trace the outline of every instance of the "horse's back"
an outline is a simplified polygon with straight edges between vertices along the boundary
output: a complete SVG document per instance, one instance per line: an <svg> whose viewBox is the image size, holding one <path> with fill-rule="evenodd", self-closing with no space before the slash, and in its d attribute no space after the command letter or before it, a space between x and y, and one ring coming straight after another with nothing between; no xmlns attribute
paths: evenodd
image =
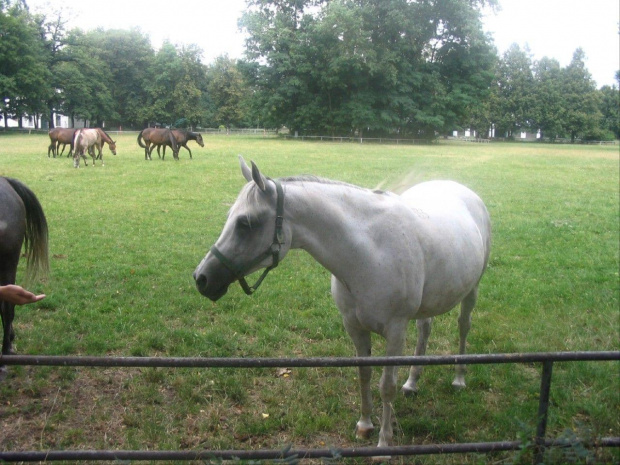
<svg viewBox="0 0 620 465"><path fill-rule="evenodd" d="M474 221L484 238L490 237L490 221L488 212L482 200L475 192L463 185L453 181L445 181L440 180L421 183L410 188L401 195L401 199L418 214L439 218L448 217L468 216Z"/></svg>

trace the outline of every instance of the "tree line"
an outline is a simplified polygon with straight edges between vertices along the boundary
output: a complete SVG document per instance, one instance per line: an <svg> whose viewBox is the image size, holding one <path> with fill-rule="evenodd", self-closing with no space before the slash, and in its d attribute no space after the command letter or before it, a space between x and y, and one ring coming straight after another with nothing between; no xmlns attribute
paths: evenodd
<svg viewBox="0 0 620 465"><path fill-rule="evenodd" d="M0 0L0 93L4 123L9 117L40 116L53 128L55 112L109 127L140 128L155 124L179 127L285 127L300 134L386 136L430 138L469 128L486 137L491 129L496 137L510 137L522 131L539 132L546 138L620 139L618 118L619 96L618 85L597 88L585 66L584 51L577 49L570 64L563 68L553 57L533 61L528 50L514 45L500 57L481 24L481 9L497 6L497 0L249 0L240 24L247 34L245 59L235 61L223 55L207 66L201 60L203 51L195 45L174 45L166 41L158 51L151 46L149 37L138 30L68 30L63 14L33 15L24 0Z"/></svg>

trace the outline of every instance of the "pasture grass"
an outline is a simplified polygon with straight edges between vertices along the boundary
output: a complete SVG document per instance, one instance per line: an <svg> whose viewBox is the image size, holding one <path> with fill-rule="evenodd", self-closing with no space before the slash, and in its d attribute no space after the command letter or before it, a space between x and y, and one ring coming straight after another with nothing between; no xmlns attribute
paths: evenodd
<svg viewBox="0 0 620 465"><path fill-rule="evenodd" d="M493 223L493 246L489 268L482 282L468 347L470 353L600 350L619 350L619 168L617 147L516 144L412 146L286 141L277 138L205 136L205 148L192 144L193 159L182 149L179 162L172 159L146 161L133 133L117 135L118 156L104 149L105 166L73 168L70 158L47 158L47 135L0 134L0 175L18 178L34 190L44 207L50 227L51 276L32 290L49 295L42 303L18 308L15 322L17 352L24 354L78 355L254 357L351 356L354 351L330 295L329 273L304 252L292 251L252 298L235 285L223 299L213 304L196 292L191 274L221 230L229 208L244 182L238 168L237 154L256 161L267 176L314 174L372 188L377 187L398 191L413 183L436 178L452 179L470 186L486 201ZM12 367L9 378L0 385L0 450L95 449L233 449L375 445L376 435L368 442L355 441L353 430L360 409L356 369L293 369L284 376L276 369L115 369ZM396 399L396 444L513 440L534 430L541 366L522 364L469 367L467 389L457 393L451 388L452 366L426 368L415 399ZM620 436L619 372L617 363L555 363L548 434L554 438L568 433L595 437ZM531 460L530 452L398 459L394 463L505 463ZM456 311L435 319L428 354L449 354L457 351ZM618 450L594 451L591 459L603 463L619 461ZM377 368L373 384L376 402L376 426L380 415ZM415 325L411 323L407 353L415 346ZM374 336L373 353L382 354L384 341ZM400 383L406 379L405 369L400 370Z"/></svg>

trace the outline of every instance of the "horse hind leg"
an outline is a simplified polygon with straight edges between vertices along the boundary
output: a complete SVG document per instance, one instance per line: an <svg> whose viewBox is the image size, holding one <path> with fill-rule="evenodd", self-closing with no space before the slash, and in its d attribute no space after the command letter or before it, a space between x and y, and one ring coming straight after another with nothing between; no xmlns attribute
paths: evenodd
<svg viewBox="0 0 620 465"><path fill-rule="evenodd" d="M432 318L428 318L426 319L416 320L417 330L418 336L415 351L415 356L422 356L426 354L427 346L432 327ZM407 381L402 387L402 391L405 396L410 396L416 394L418 391L417 383L423 370L423 366L412 366L410 369L410 373Z"/></svg>
<svg viewBox="0 0 620 465"><path fill-rule="evenodd" d="M461 355L465 354L467 337L471 327L471 314L476 304L478 292L477 285L463 300L461 303L460 313L458 321L459 333L459 354ZM465 381L466 365L456 365L455 372L455 377L452 386L458 389L465 388L466 384Z"/></svg>

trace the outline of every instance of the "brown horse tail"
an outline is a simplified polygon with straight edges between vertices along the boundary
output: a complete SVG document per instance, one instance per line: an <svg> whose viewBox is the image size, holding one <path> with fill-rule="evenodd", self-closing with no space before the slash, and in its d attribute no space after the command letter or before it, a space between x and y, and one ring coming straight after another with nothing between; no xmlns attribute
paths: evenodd
<svg viewBox="0 0 620 465"><path fill-rule="evenodd" d="M173 153L177 153L178 155L178 150L179 150L177 142L175 137L171 130L169 130L169 137L173 151Z"/></svg>
<svg viewBox="0 0 620 465"><path fill-rule="evenodd" d="M24 204L26 212L26 220L25 251L27 259L26 276L25 282L28 284L46 276L49 272L48 237L48 228L46 219L42 207L35 194L26 186L18 180L10 178L5 178L20 197Z"/></svg>
<svg viewBox="0 0 620 465"><path fill-rule="evenodd" d="M138 134L137 141L138 143L141 148L146 148L146 145L140 140L142 140L142 136L144 129Z"/></svg>

